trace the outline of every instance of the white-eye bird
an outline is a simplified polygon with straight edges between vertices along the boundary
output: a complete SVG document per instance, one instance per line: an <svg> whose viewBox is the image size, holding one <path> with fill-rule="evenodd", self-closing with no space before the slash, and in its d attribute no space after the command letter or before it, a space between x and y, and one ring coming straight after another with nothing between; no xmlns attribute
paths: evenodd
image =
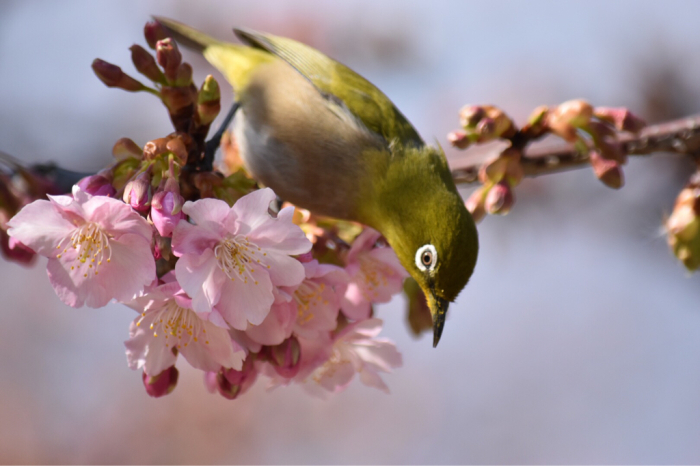
<svg viewBox="0 0 700 466"><path fill-rule="evenodd" d="M412 125L380 90L352 70L312 48L290 39L238 29L234 32L247 46L222 42L173 20L155 17L181 45L200 51L210 63L220 70L233 86L239 108L234 121L234 132L241 156L249 172L264 185L273 189L282 199L321 215L360 222L381 232L395 251L402 264L417 282L425 294L433 320L433 346L437 345L442 333L448 304L456 298L471 276L477 259L478 241L476 226L455 186L443 150L425 144Z"/></svg>

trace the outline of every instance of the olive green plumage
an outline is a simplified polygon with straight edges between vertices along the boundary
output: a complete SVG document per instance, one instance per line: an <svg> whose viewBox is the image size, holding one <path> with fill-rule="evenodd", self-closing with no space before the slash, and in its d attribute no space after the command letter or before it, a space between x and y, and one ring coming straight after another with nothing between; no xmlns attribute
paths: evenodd
<svg viewBox="0 0 700 466"><path fill-rule="evenodd" d="M426 145L411 124L382 92L358 74L314 49L290 39L241 30L234 31L248 46L221 42L178 22L156 17L179 42L200 52L223 73L233 86L240 108L234 121L234 131L243 160L253 176L284 199L322 215L357 221L373 227L383 234L396 252L401 262L425 293L434 321L434 346L440 338L448 303L454 300L470 278L476 261L478 246L476 227L455 186L442 150Z"/></svg>

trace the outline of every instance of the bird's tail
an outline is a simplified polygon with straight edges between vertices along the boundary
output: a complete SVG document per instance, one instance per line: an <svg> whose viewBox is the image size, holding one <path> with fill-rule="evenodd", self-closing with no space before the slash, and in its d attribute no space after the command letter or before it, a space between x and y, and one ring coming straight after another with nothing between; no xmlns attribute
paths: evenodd
<svg viewBox="0 0 700 466"><path fill-rule="evenodd" d="M251 75L260 64L274 60L272 55L262 50L247 46L220 41L206 34L179 22L166 18L154 16L155 20L159 22L177 42L188 48L193 49L203 54L207 61L221 71L229 82L233 86L236 93L240 93L246 87Z"/></svg>
<svg viewBox="0 0 700 466"><path fill-rule="evenodd" d="M156 21L166 28L167 32L179 43L184 46L202 54L206 48L212 45L219 44L221 42L206 34L196 30L180 22L159 16L152 16Z"/></svg>

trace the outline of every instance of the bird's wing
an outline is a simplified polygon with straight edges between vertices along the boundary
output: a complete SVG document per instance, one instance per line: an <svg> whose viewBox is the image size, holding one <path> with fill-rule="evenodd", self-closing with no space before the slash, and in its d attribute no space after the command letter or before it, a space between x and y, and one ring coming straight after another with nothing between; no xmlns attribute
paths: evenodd
<svg viewBox="0 0 700 466"><path fill-rule="evenodd" d="M419 147L425 144L413 126L385 95L371 83L349 68L314 49L291 39L264 34L249 30L234 29L237 36L246 43L274 54L288 63L310 82L338 112L348 112L372 132L381 136L389 144L398 141Z"/></svg>

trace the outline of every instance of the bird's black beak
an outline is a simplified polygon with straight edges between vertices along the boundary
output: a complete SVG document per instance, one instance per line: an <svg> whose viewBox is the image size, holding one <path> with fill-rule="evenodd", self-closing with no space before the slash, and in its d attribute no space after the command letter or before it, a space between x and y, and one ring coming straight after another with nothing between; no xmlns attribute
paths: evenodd
<svg viewBox="0 0 700 466"><path fill-rule="evenodd" d="M441 337L444 328L445 318L449 303L447 300L438 297L431 293L428 297L428 302L433 322L433 347L437 347Z"/></svg>

